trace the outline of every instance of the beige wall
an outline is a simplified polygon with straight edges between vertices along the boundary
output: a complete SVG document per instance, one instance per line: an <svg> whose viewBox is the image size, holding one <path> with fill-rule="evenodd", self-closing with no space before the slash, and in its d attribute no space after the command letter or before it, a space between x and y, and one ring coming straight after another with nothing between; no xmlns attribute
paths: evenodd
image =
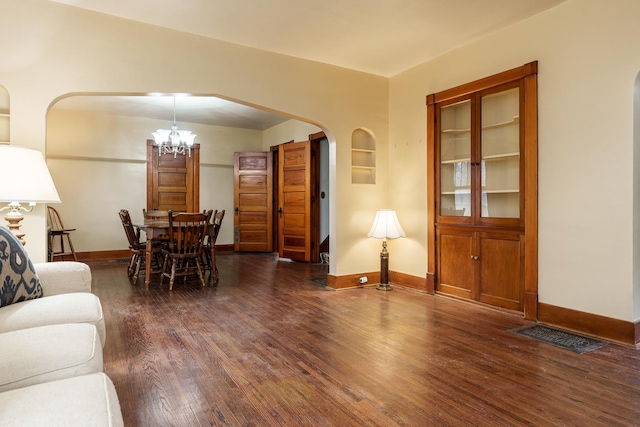
<svg viewBox="0 0 640 427"><path fill-rule="evenodd" d="M640 45L636 39L640 2L633 0L571 0L557 7L391 78L390 117L390 198L409 237L390 244L393 269L422 277L426 271L426 192L425 161L426 95L537 60L539 65L539 297L541 302L625 320L637 320L640 316L638 301L639 285L633 282L633 223L638 214L633 212L633 96L634 82L640 68Z"/></svg>
<svg viewBox="0 0 640 427"><path fill-rule="evenodd" d="M292 140L297 142L301 141L305 141L309 139L309 135L320 132L322 129L315 125L310 123L305 123L295 120L288 120L288 121L272 127L263 132L263 150L269 150L270 147L284 143Z"/></svg>
<svg viewBox="0 0 640 427"><path fill-rule="evenodd" d="M316 123L330 135L331 152L337 160L331 166L332 226L332 274L345 274L378 269L378 245L365 238L368 227L359 218L375 209L387 195L387 179L380 180L383 184L368 187L366 195L350 183L350 135L358 126L374 130L380 147L386 147L388 136L388 79L335 67L252 49L111 17L43 0L0 0L3 22L0 28L0 84L6 87L11 97L11 143L45 150L47 109L59 98L71 94L98 93L184 93L216 95L264 107L290 117ZM27 247L34 260L44 260L46 245L44 210L39 207L24 221L23 229L27 232ZM141 168L140 164L123 163L124 167ZM88 167L84 170L98 171L100 167ZM350 249L355 246L361 247L356 253ZM52 168L65 167L52 162ZM336 190L336 182L343 183Z"/></svg>

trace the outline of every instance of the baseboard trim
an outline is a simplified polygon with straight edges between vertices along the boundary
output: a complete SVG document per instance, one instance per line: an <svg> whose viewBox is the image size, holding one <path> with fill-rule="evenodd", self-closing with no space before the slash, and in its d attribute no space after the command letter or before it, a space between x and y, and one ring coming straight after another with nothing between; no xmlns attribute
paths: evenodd
<svg viewBox="0 0 640 427"><path fill-rule="evenodd" d="M409 288L425 292L429 292L429 289L426 277L420 277L393 271L389 271L389 280L392 284L395 283L403 286Z"/></svg>
<svg viewBox="0 0 640 427"><path fill-rule="evenodd" d="M116 250L100 251L80 252L76 252L77 259L82 262L95 261L100 261L122 259L128 259L131 255L131 251L128 249L124 250Z"/></svg>
<svg viewBox="0 0 640 427"><path fill-rule="evenodd" d="M640 322L626 321L538 302L537 295L526 295L525 302L525 317L529 320L536 321L579 333L629 346L640 348ZM328 275L328 287L335 289L348 289L362 287L359 283L359 278L366 275L369 279L367 285L379 283L380 272L372 272L339 276ZM389 281L393 284L407 288L424 292L431 294L429 275L424 278L397 272L389 271ZM494 308L489 305L481 304L489 308ZM530 318L533 314L537 318ZM459 300L465 302L464 298Z"/></svg>
<svg viewBox="0 0 640 427"><path fill-rule="evenodd" d="M339 276L327 275L327 286L333 289L349 289L363 287L359 282L360 277L367 276L368 280L366 286L377 285L380 281L380 271L372 272ZM423 278L393 271L389 271L389 281L393 286L393 284L425 292L428 291L426 277Z"/></svg>
<svg viewBox="0 0 640 427"><path fill-rule="evenodd" d="M611 318L599 315L556 306L544 303L538 303L538 322L547 324L614 342L638 348L640 341L640 322L634 322Z"/></svg>
<svg viewBox="0 0 640 427"><path fill-rule="evenodd" d="M131 251L127 248L122 250L91 251L83 252L76 252L76 255L79 261L83 262L116 260L121 259L128 259L131 255ZM234 251L234 244L223 244L215 246L217 252L224 251ZM72 258L70 257L66 257L66 261Z"/></svg>
<svg viewBox="0 0 640 427"><path fill-rule="evenodd" d="M327 275L327 287L337 290L349 289L372 285L380 282L380 272L370 272L368 273L363 273L339 276ZM367 276L368 281L367 281L366 285L360 284L359 279L363 276Z"/></svg>

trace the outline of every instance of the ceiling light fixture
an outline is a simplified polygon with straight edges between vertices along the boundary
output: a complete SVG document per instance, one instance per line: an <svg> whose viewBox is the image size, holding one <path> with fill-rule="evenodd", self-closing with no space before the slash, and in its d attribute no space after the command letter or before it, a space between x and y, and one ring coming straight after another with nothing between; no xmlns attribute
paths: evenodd
<svg viewBox="0 0 640 427"><path fill-rule="evenodd" d="M191 156L191 147L193 146L196 135L190 131L184 130L178 130L176 123L176 98L174 95L173 99L174 103L173 114L173 123L170 130L163 129L159 129L152 133L156 144L159 148L158 153L159 155L166 154L173 154L174 158L179 154Z"/></svg>

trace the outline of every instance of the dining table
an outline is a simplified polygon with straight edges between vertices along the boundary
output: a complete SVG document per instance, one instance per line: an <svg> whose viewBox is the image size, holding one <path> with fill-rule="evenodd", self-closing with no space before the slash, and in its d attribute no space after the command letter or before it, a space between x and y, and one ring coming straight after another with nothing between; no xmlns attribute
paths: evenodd
<svg viewBox="0 0 640 427"><path fill-rule="evenodd" d="M157 238L158 239L163 236L168 236L169 232L169 223L168 219L160 219L157 217L145 217L143 224L134 224L134 226L145 232L147 238L146 243L145 260L147 268L145 268L145 285L148 290L151 282L151 271L153 247L154 243L158 244ZM211 259L215 259L215 250L214 245L210 245ZM211 279L217 280L215 268L211 268ZM212 225L211 223L207 229L207 233L212 232Z"/></svg>

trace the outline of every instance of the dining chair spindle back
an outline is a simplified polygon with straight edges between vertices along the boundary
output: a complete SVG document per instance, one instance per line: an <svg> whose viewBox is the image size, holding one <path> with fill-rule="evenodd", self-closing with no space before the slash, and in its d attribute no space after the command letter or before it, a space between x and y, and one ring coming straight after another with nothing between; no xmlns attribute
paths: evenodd
<svg viewBox="0 0 640 427"><path fill-rule="evenodd" d="M197 273L203 288L205 285L201 261L204 240L207 233L212 211L201 213L175 213L168 211L169 227L169 241L162 251L164 259L160 284L162 285L164 277L169 277L169 290L172 290L176 276L183 276L185 284L187 276ZM171 268L168 272L169 263Z"/></svg>
<svg viewBox="0 0 640 427"><path fill-rule="evenodd" d="M71 232L75 231L75 228L67 228L65 227L58 211L54 208L50 206L47 206L47 220L49 232L49 246L48 250L49 254L49 262L57 260L55 259L63 260L70 255L74 261L78 261L71 237Z"/></svg>

